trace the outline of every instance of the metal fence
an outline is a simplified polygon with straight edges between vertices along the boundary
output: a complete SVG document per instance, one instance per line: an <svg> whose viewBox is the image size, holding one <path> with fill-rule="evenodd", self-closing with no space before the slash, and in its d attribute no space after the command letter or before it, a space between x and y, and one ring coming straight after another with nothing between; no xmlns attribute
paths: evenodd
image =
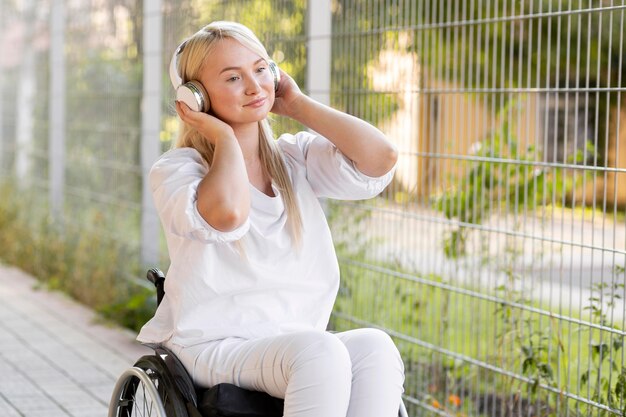
<svg viewBox="0 0 626 417"><path fill-rule="evenodd" d="M176 44L210 20L233 19L248 25L263 39L274 59L313 96L380 126L397 145L401 153L395 179L381 198L363 202L328 202L327 208L341 263L343 281L332 322L334 329L371 325L386 329L397 341L406 364L405 400L411 416L624 416L626 411L624 272L626 265L626 104L624 100L624 1L391 0L267 1L4 0L0 2L0 176L15 180L23 190L39 190L39 205L63 222L93 228L124 243L139 261L167 263L158 225L142 187L142 175L176 133L171 89L164 70ZM276 133L303 128L279 117L274 126Z"/></svg>

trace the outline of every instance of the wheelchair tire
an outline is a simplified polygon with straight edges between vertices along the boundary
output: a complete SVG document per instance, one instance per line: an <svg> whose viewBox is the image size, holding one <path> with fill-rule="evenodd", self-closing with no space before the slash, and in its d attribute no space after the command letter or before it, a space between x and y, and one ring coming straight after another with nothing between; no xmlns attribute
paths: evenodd
<svg viewBox="0 0 626 417"><path fill-rule="evenodd" d="M109 417L188 417L187 408L167 373L161 372L157 363L159 359L155 356L145 356L140 359L135 366L125 371L120 377L114 389L109 407Z"/></svg>

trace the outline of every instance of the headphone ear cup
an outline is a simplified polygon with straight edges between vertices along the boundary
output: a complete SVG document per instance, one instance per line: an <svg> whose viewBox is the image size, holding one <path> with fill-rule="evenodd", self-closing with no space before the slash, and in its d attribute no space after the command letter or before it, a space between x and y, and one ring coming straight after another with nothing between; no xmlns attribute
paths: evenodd
<svg viewBox="0 0 626 417"><path fill-rule="evenodd" d="M177 87L176 92L176 99L185 103L190 109L194 111L207 113L210 108L210 101L207 93L202 84L197 81L193 80Z"/></svg>
<svg viewBox="0 0 626 417"><path fill-rule="evenodd" d="M280 71L277 65L274 61L270 61L269 64L269 68L273 75L274 79L274 90L277 92L281 77L280 75Z"/></svg>

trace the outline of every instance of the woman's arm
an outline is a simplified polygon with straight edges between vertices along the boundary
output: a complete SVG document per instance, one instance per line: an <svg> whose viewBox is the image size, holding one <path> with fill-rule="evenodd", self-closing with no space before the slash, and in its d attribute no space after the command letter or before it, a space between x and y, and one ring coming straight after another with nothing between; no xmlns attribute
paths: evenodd
<svg viewBox="0 0 626 417"><path fill-rule="evenodd" d="M358 118L339 111L318 102L303 94L291 77L281 71L281 83L277 92L273 112L287 116L303 124L328 139L346 156L354 162L359 171L371 177L379 177L390 171L397 161L397 151L395 145L390 142L380 130L366 122Z"/></svg>
<svg viewBox="0 0 626 417"><path fill-rule="evenodd" d="M229 125L214 117L204 113L191 111L185 104L177 102L176 107L178 113L182 120L197 129L206 139L211 141L215 147L213 161L210 169L199 185L197 191L197 209L201 216L215 229L225 232L233 230L242 225L248 217L250 208L250 197L246 167L241 149L233 131Z"/></svg>

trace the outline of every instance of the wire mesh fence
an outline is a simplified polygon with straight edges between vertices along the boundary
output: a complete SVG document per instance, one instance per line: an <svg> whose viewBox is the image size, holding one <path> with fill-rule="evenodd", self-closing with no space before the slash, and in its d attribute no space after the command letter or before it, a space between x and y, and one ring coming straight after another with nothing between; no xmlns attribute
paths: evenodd
<svg viewBox="0 0 626 417"><path fill-rule="evenodd" d="M342 268L342 284L331 325L337 330L365 325L385 328L397 342L406 363L405 399L411 416L622 416L626 414L625 310L626 224L626 104L624 100L624 1L492 0L336 0L329 2L239 0L235 1L163 0L160 13L163 23L161 62L165 69L177 44L210 20L239 20L257 33L279 65L311 94L327 94L332 105L379 126L401 151L394 182L378 199L361 202L327 202L327 210ZM36 206L48 210L54 157L49 147L50 132L59 122L47 117L59 102L65 109L63 223L93 229L124 244L133 263L140 263L142 200L141 130L145 45L145 4L138 0L66 1L63 40L66 86L62 102L52 93L50 47L57 32L50 18L59 1L0 1L0 36L3 53L0 59L0 176L18 181L22 190L37 190ZM168 148L177 131L169 80L163 71L159 138L161 150ZM330 84L308 84L319 63L308 60L312 42L330 40ZM323 6L331 16L331 32L315 32L309 12ZM278 117L273 124L276 134L304 128ZM160 266L167 266L167 253L160 243Z"/></svg>
<svg viewBox="0 0 626 417"><path fill-rule="evenodd" d="M624 415L624 315L625 208L623 99L624 2L512 1L352 1L338 2L333 21L333 103L378 125L396 141L401 153L395 182L383 200L334 205L344 284L336 311L336 326L373 325L384 327L398 338L407 366L406 388L411 415L571 416Z"/></svg>

